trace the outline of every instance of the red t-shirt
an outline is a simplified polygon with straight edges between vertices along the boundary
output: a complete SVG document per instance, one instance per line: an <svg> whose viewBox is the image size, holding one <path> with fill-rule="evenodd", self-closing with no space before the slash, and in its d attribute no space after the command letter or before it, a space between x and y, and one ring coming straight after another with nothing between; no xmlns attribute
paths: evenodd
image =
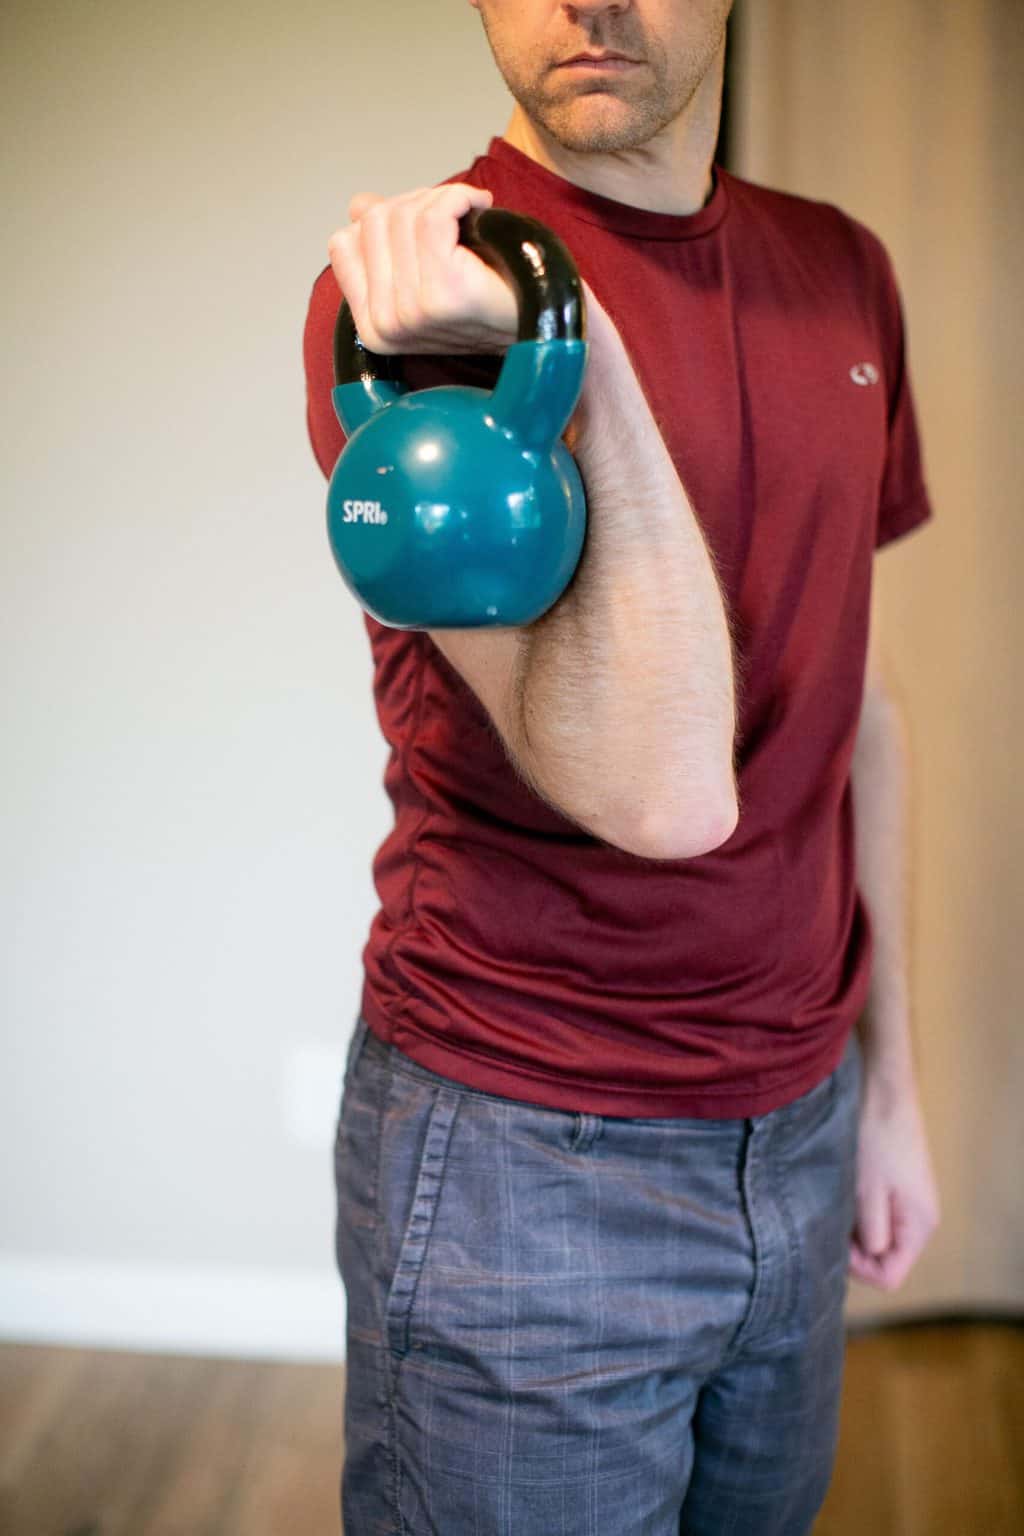
<svg viewBox="0 0 1024 1536"><path fill-rule="evenodd" d="M632 1117L734 1117L764 1113L807 1091L835 1067L867 993L873 946L867 911L856 889L850 769L864 682L873 550L929 518L896 281L884 247L868 229L833 206L757 186L718 167L710 201L688 216L646 211L579 189L496 136L468 170L447 179L490 188L498 205L536 216L560 235L619 332L717 562L741 659L737 701L740 822L727 843L697 858L650 862L603 843L541 801L517 776L484 707L424 631L396 631L364 615L372 652L377 716L391 750L384 781L396 818L373 863L380 903L365 948L362 1011L372 1032L430 1070L486 1092L550 1107ZM328 477L345 440L332 410L332 338L340 291L329 266L315 280L304 336L309 438ZM409 384L494 383L501 359L410 357Z"/></svg>

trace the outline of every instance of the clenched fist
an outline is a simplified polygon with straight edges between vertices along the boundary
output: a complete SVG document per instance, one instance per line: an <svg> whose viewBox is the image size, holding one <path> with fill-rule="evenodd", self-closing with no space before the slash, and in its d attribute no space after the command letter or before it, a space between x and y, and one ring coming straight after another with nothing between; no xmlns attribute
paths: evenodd
<svg viewBox="0 0 1024 1536"><path fill-rule="evenodd" d="M459 243L459 219L472 208L487 208L494 202L492 192L458 183L415 190L386 199L365 193L354 196L349 205L350 224L331 235L328 247L332 268L349 307L360 339L369 350L382 354L441 353L492 353L504 351L518 339L517 303L512 289L491 267Z"/></svg>
<svg viewBox="0 0 1024 1536"><path fill-rule="evenodd" d="M470 208L492 206L492 192L456 182L385 198L364 192L349 201L350 224L334 233L327 242L332 269L351 310L359 338L370 351L381 354L501 354L518 339L518 314L514 292L502 277L459 242L459 220ZM623 382L634 403L640 403L639 390L617 329L582 276L590 354L581 400L563 436L570 451L584 453L589 436L607 454L608 434L603 425L588 435L586 425L591 398ZM629 399L616 406L615 416L620 428L628 416Z"/></svg>

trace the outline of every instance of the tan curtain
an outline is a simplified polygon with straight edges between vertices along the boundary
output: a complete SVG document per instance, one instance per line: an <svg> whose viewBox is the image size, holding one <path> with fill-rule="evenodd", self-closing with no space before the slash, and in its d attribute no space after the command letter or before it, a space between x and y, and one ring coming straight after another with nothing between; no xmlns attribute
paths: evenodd
<svg viewBox="0 0 1024 1536"><path fill-rule="evenodd" d="M755 181L834 203L873 228L889 249L901 285L934 523L876 556L885 646L904 697L912 741L912 981L923 1097L944 1208L942 1226L905 1286L891 1297L853 1282L850 1317L1024 1305L1024 712L1024 390L1024 0L743 0L736 10L733 169Z"/></svg>

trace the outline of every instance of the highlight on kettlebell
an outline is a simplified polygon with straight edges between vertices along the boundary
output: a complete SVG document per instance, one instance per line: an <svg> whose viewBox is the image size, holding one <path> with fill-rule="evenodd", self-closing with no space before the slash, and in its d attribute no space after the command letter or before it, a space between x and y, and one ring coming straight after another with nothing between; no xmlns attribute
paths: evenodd
<svg viewBox="0 0 1024 1536"><path fill-rule="evenodd" d="M383 625L403 629L521 626L535 621L554 604L571 581L583 550L587 506L579 470L561 438L580 396L588 352L584 293L577 269L564 243L543 223L508 208L471 209L460 221L460 241L508 281L518 301L519 339L508 349L493 391L460 385L409 390L400 358L372 353L359 340L348 303L342 298L335 327L333 407L347 438L329 481L326 524L333 556L344 581L364 609Z"/></svg>

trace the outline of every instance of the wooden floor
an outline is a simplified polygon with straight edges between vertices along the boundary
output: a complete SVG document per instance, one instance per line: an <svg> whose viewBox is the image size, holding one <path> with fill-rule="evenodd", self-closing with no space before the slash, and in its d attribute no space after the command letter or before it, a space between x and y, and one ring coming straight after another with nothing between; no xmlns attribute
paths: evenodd
<svg viewBox="0 0 1024 1536"><path fill-rule="evenodd" d="M0 1345L0 1536L337 1536L343 1367L282 1365L21 1345ZM1024 1532L1024 1328L986 1324L887 1330L850 1339L844 1389L840 1450L830 1491L814 1536L1016 1536Z"/></svg>

